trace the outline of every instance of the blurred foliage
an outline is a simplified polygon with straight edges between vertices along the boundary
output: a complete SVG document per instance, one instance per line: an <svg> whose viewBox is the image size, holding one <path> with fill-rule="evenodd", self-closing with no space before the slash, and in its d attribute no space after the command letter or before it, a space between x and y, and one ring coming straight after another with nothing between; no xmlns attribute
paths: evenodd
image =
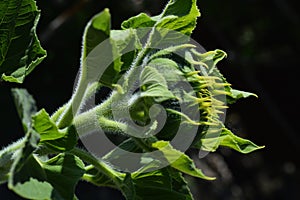
<svg viewBox="0 0 300 200"><path fill-rule="evenodd" d="M203 1L199 0L198 4L202 15L192 37L210 51L217 48L224 50L228 53L228 59L220 64L219 68L235 88L248 90L258 94L259 99L240 100L239 104L233 105L227 114L227 125L236 133L241 136L246 137L260 145L266 145L265 150L244 156L226 149L222 149L199 160L197 152L189 152L195 159L204 171L219 178L215 181L209 182L201 180L189 179L196 200L200 199L287 199L291 200L299 198L300 175L298 170L300 165L298 145L300 141L299 132L295 130L298 120L298 107L299 97L297 88L298 84L296 69L300 64L297 55L299 53L300 17L296 7L297 0L278 0L270 1L248 0L241 1L235 0L222 1L218 0ZM48 56L38 68L29 75L22 86L28 89L34 96L39 97L39 107L43 107L50 112L62 104L70 97L79 64L81 37L85 24L93 15L106 7L110 8L112 15L112 28L119 28L122 21L142 11L154 15L161 11L167 0L79 0L75 1L67 0L37 1L37 3L42 12L38 30L42 45L48 51ZM0 89L1 112L7 113L5 123L1 123L1 146L22 136L22 124L18 122L17 112L14 107L9 88L17 85L0 82ZM77 194L80 199L121 199L119 192L104 188L97 188L88 184L80 183ZM1 199L18 199L15 195L6 190L5 186L0 186Z"/></svg>

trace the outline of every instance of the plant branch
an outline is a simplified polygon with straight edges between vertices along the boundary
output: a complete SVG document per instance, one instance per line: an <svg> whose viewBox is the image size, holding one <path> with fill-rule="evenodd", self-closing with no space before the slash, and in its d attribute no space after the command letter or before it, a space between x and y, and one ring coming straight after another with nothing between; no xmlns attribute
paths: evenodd
<svg viewBox="0 0 300 200"><path fill-rule="evenodd" d="M121 188L121 182L125 175L112 169L111 167L102 160L98 159L88 152L87 152L84 150L77 148L72 149L70 152L77 156L85 162L90 164L92 165L105 175L111 179L116 185L119 188Z"/></svg>

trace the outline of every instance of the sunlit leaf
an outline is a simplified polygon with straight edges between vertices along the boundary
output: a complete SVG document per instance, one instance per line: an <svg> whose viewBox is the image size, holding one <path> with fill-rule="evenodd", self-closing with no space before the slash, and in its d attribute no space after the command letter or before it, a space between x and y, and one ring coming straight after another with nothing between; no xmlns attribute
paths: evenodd
<svg viewBox="0 0 300 200"><path fill-rule="evenodd" d="M76 131L73 126L71 126L62 130L58 128L56 124L51 119L48 113L43 109L37 113L32 117L33 121L33 128L34 128L36 132L40 134L40 142L45 144L53 150L64 151L72 149L76 144L77 142L77 138Z"/></svg>
<svg viewBox="0 0 300 200"><path fill-rule="evenodd" d="M136 16L132 17L129 19L123 22L121 26L123 29L127 29L131 28L135 29L135 28L152 27L156 22L155 20L146 14L144 13L142 13Z"/></svg>
<svg viewBox="0 0 300 200"><path fill-rule="evenodd" d="M52 121L48 113L43 109L42 110L32 117L33 121L33 127L41 136L41 142L47 140L53 140L64 137L64 136L66 133L59 130L55 123Z"/></svg>

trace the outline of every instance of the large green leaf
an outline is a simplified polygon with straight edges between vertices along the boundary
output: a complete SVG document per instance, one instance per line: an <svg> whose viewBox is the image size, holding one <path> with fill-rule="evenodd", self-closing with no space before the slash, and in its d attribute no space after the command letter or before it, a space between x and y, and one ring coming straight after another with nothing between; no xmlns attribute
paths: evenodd
<svg viewBox="0 0 300 200"><path fill-rule="evenodd" d="M12 94L14 98L15 103L19 116L22 121L23 127L26 133L31 127L31 116L37 112L36 104L35 106L35 101L32 96L28 93L26 89L19 89L15 88L17 89L12 89Z"/></svg>
<svg viewBox="0 0 300 200"><path fill-rule="evenodd" d="M38 11L34 0L2 0L0 3L0 75L2 80L11 82L22 83L24 79L46 56L46 51L41 46L36 34L36 28L39 18L40 12Z"/></svg>

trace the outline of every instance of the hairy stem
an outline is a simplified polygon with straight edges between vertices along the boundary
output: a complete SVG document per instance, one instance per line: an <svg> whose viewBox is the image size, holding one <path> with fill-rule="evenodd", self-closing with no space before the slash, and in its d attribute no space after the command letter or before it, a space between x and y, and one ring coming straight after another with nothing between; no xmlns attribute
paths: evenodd
<svg viewBox="0 0 300 200"><path fill-rule="evenodd" d="M70 152L77 156L84 161L92 165L105 175L111 179L117 186L119 188L121 188L121 180L124 176L125 175L121 173L113 170L110 166L103 161L99 159L98 159L88 152L87 152L84 150L77 148L75 148Z"/></svg>
<svg viewBox="0 0 300 200"><path fill-rule="evenodd" d="M24 146L24 142L26 138L24 137L15 142L4 148L0 151L0 158L3 154L13 152L20 149Z"/></svg>

